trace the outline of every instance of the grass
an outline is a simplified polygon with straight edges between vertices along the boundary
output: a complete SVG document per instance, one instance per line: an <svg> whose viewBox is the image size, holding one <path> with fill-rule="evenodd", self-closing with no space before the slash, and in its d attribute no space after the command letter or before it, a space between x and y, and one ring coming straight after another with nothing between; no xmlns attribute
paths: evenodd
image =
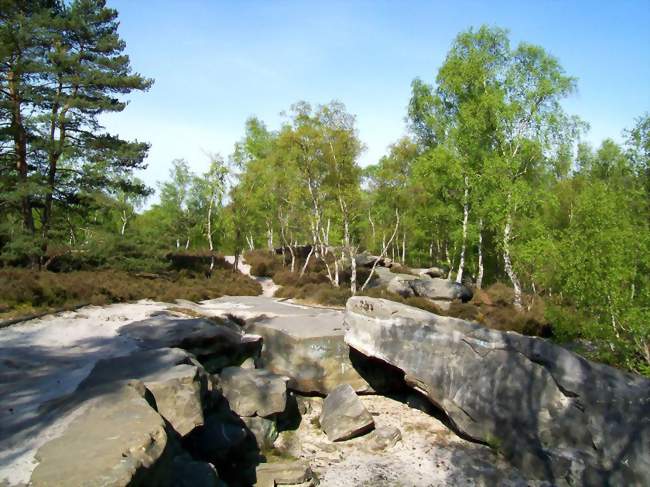
<svg viewBox="0 0 650 487"><path fill-rule="evenodd" d="M258 295L262 292L260 285L252 279L239 273L224 269L216 269L210 278L186 271L176 272L169 272L157 278L143 277L128 272L112 270L78 271L57 273L14 268L0 269L0 319L6 319L55 309L70 308L83 304L104 305L112 303L148 299L170 302L176 299L186 299L194 301L217 298L226 295Z"/></svg>

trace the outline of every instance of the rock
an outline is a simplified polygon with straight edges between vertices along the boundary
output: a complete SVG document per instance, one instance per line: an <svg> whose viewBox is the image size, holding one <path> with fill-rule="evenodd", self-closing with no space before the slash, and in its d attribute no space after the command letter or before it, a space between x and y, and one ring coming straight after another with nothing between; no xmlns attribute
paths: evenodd
<svg viewBox="0 0 650 487"><path fill-rule="evenodd" d="M277 485L290 485L303 484L312 480L313 475L309 464L303 461L296 461L292 462L285 462L263 463L257 466L256 473L257 481L255 485L261 487L273 487Z"/></svg>
<svg viewBox="0 0 650 487"><path fill-rule="evenodd" d="M154 397L157 410L171 425L179 435L184 436L204 422L203 410L207 392L207 374L186 351L178 349L163 348L136 352L126 356L104 359L97 362L89 375L80 385L80 390L134 379L141 380Z"/></svg>
<svg viewBox="0 0 650 487"><path fill-rule="evenodd" d="M240 418L226 410L219 410L211 412L206 416L204 425L190 433L186 439L186 443L195 455L203 459L207 459L211 462L222 460L228 456L230 452L238 449L242 446L249 436L249 431L247 427Z"/></svg>
<svg viewBox="0 0 650 487"><path fill-rule="evenodd" d="M340 384L349 383L359 392L372 392L370 386L357 372L349 360L349 347L344 343L343 315L341 311L298 306L261 297L238 297L236 298L222 298L210 302L212 306L222 302L235 315L247 318L246 331L263 337L262 351L256 362L258 366L279 375L289 377L288 387L299 392L326 394Z"/></svg>
<svg viewBox="0 0 650 487"><path fill-rule="evenodd" d="M411 285L411 281L416 280L418 277L406 274L395 274L393 278L390 281L387 286L387 290L394 293L401 295L403 297L411 297L416 295Z"/></svg>
<svg viewBox="0 0 650 487"><path fill-rule="evenodd" d="M262 450L272 448L274 443L278 436L277 424L275 418L251 417L244 417L242 420L254 438L258 446Z"/></svg>
<svg viewBox="0 0 650 487"><path fill-rule="evenodd" d="M362 267L371 268L374 264L377 259L377 267L390 267L392 264L392 260L388 258L379 256L373 255L367 252L363 252L356 255L355 259L357 267Z"/></svg>
<svg viewBox="0 0 650 487"><path fill-rule="evenodd" d="M222 393L229 403L231 409L240 416L251 416L258 415L264 417L283 412L286 408L287 398L287 378L261 369L243 369L239 367L226 367L220 374L220 386Z"/></svg>
<svg viewBox="0 0 650 487"><path fill-rule="evenodd" d="M400 430L395 427L381 427L375 429L371 434L368 440L368 446L370 450L377 451L387 450L394 447L402 438Z"/></svg>
<svg viewBox="0 0 650 487"><path fill-rule="evenodd" d="M245 335L231 327L209 319L186 319L165 315L159 315L142 321L131 323L122 327L118 330L119 334L138 341L142 349L152 349L168 347L175 347L184 349L202 359L203 364L211 357L216 360L211 370L241 362L241 357L254 355L261 344L261 337Z"/></svg>
<svg viewBox="0 0 650 487"><path fill-rule="evenodd" d="M472 297L472 291L468 288L447 279L433 278L413 279L408 282L415 295L428 298L434 300L450 300L459 299L464 302L469 301Z"/></svg>
<svg viewBox="0 0 650 487"><path fill-rule="evenodd" d="M443 278L448 274L444 269L437 267L431 267L429 268L421 268L411 269L414 273L419 275L434 278Z"/></svg>
<svg viewBox="0 0 650 487"><path fill-rule="evenodd" d="M381 299L355 297L348 300L346 315L346 341L352 347L369 356L375 357L403 370L407 382L422 392L446 413L459 431L471 438L485 442L498 450L516 466L535 478L584 485L644 485L650 477L650 380L600 364L593 363L545 340L512 333L486 329L477 324L432 314L425 311Z"/></svg>
<svg viewBox="0 0 650 487"><path fill-rule="evenodd" d="M244 369L255 369L255 362L253 358L249 357L241 363L240 367Z"/></svg>
<svg viewBox="0 0 650 487"><path fill-rule="evenodd" d="M207 462L195 461L188 453L175 457L172 463L172 480L171 484L175 487L225 487L224 483L220 481L214 466Z"/></svg>
<svg viewBox="0 0 650 487"><path fill-rule="evenodd" d="M349 384L342 384L329 393L323 403L323 408L319 419L321 427L328 437L329 441L340 441L349 439L366 433L374 428L374 421L372 417Z"/></svg>
<svg viewBox="0 0 650 487"><path fill-rule="evenodd" d="M69 424L61 436L48 442L39 449L36 455L38 463L31 476L30 486L48 486L63 485L72 487L83 486L165 485L168 472L164 454L168 441L164 420L149 404L144 397L146 390L140 381L124 385L94 388L90 391L85 391L87 399L76 416Z"/></svg>

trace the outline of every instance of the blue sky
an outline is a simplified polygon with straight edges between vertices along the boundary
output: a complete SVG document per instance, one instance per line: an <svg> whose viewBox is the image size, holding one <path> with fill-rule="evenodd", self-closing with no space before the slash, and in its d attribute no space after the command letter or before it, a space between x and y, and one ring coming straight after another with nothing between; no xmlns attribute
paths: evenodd
<svg viewBox="0 0 650 487"><path fill-rule="evenodd" d="M357 117L359 134L367 149L361 157L362 166L375 162L384 154L388 145L405 133L405 117L412 79L418 77L432 82L456 34L472 26L494 25L510 29L512 44L524 41L539 44L558 58L568 74L578 77L578 93L564 103L568 112L579 115L592 126L587 138L595 144L607 136L620 140L622 130L633 123L634 118L650 109L650 0L539 1L377 2L242 1L186 0L108 0L109 5L120 11L121 31L135 70L157 81L149 92L129 95L130 104L123 113L103 118L106 126L113 133L150 142L149 167L141 176L151 185L167 176L172 158L185 158L198 173L207 168L207 151L230 155L234 143L242 136L245 119L254 114L276 129L283 120L279 113L300 99L321 104L337 98Z"/></svg>

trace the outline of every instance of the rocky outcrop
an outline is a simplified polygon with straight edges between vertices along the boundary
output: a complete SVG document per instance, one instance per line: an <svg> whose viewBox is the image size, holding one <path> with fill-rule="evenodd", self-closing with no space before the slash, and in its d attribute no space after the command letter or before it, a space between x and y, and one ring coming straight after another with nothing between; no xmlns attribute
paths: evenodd
<svg viewBox="0 0 650 487"><path fill-rule="evenodd" d="M367 410L349 384L342 384L334 389L324 400L321 414L319 419L321 427L330 441L339 441L346 440L365 433L374 428L374 421L372 416Z"/></svg>
<svg viewBox="0 0 650 487"><path fill-rule="evenodd" d="M199 318L195 319L185 319L166 314L159 315L123 326L118 330L120 335L136 341L144 349L155 349L169 347L174 347L186 350L199 358L204 365L212 371L242 360L247 356L255 354L261 343L261 338L257 336L244 334L232 323L226 323L218 318L208 319Z"/></svg>
<svg viewBox="0 0 650 487"><path fill-rule="evenodd" d="M105 359L98 361L89 375L80 385L80 390L101 386L115 385L123 381L134 380L141 380L154 397L157 410L171 425L179 435L185 436L196 427L204 424L204 412L208 383L207 374L189 353L180 349L161 348L152 350L135 352L127 356Z"/></svg>
<svg viewBox="0 0 650 487"><path fill-rule="evenodd" d="M227 298L211 301L210 307L222 306L234 315L246 320L245 330L249 333L262 337L263 343L261 353L255 364L277 375L289 377L288 388L299 392L326 394L340 384L349 382L357 391L368 392L372 390L368 384L358 373L350 361L349 348L344 340L343 321L343 312L336 310L311 308L273 301L267 298L255 297L237 297L236 305L230 304Z"/></svg>
<svg viewBox="0 0 650 487"><path fill-rule="evenodd" d="M286 377L280 376L264 370L256 369L246 369L238 367L226 367L220 374L219 386L223 395L228 401L231 409L237 414L245 417L257 415L264 417L270 416L284 411L286 407L287 397Z"/></svg>
<svg viewBox="0 0 650 487"><path fill-rule="evenodd" d="M378 358L404 371L406 382L426 394L430 400L444 411L462 434L490 445L501 452L514 464L530 475L561 484L566 482L584 485L644 485L650 477L650 381L603 365L590 362L545 340L492 330L462 320L439 316L386 300L358 297L348 300L346 314L346 342L365 355Z"/></svg>
<svg viewBox="0 0 650 487"><path fill-rule="evenodd" d="M86 391L87 401L78 409L78 413L65 430L61 436L48 442L37 451L36 458L39 463L32 474L30 484L36 487L62 485L73 487L92 486L165 485L167 462L161 460L168 447L168 437L163 419L149 404L145 398L146 391L142 383L136 381L126 384L93 389L91 394Z"/></svg>

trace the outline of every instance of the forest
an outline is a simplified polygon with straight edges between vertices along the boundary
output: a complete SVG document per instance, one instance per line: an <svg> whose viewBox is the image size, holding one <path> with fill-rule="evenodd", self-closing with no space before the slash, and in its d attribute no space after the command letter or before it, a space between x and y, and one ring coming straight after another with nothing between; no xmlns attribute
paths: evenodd
<svg viewBox="0 0 650 487"><path fill-rule="evenodd" d="M623 134L613 134L594 147L584 141L590 125L565 110L564 102L578 91L579 84L545 48L523 42L514 45L507 30L489 25L466 29L454 39L441 66L430 66L431 77L412 80L410 100L405 110L409 133L395 141L380 160L363 168L359 161L364 149L353 114L338 100L318 104L302 100L285 109L283 124L274 128L252 115L231 154L210 154L203 172L194 172L187 160L174 160L167 180L156 182L139 180L150 147L146 142L123 140L102 128L101 116L125 110L129 93L148 90L155 81L134 71L118 31L118 13L100 0L36 1L0 0L0 315L11 316L58 306L140 299L204 299L225 294L259 294L259 286L223 260L227 254L246 259L256 275L273 277L282 287L278 295L340 306L350 295L371 293L372 269L356 267L360 254L386 258L404 267L441 267L447 278L474 288L476 297L499 302L512 329L546 336L560 343L573 343L585 356L650 376L650 115L641 111ZM482 321L481 308L456 307L456 315Z"/></svg>

